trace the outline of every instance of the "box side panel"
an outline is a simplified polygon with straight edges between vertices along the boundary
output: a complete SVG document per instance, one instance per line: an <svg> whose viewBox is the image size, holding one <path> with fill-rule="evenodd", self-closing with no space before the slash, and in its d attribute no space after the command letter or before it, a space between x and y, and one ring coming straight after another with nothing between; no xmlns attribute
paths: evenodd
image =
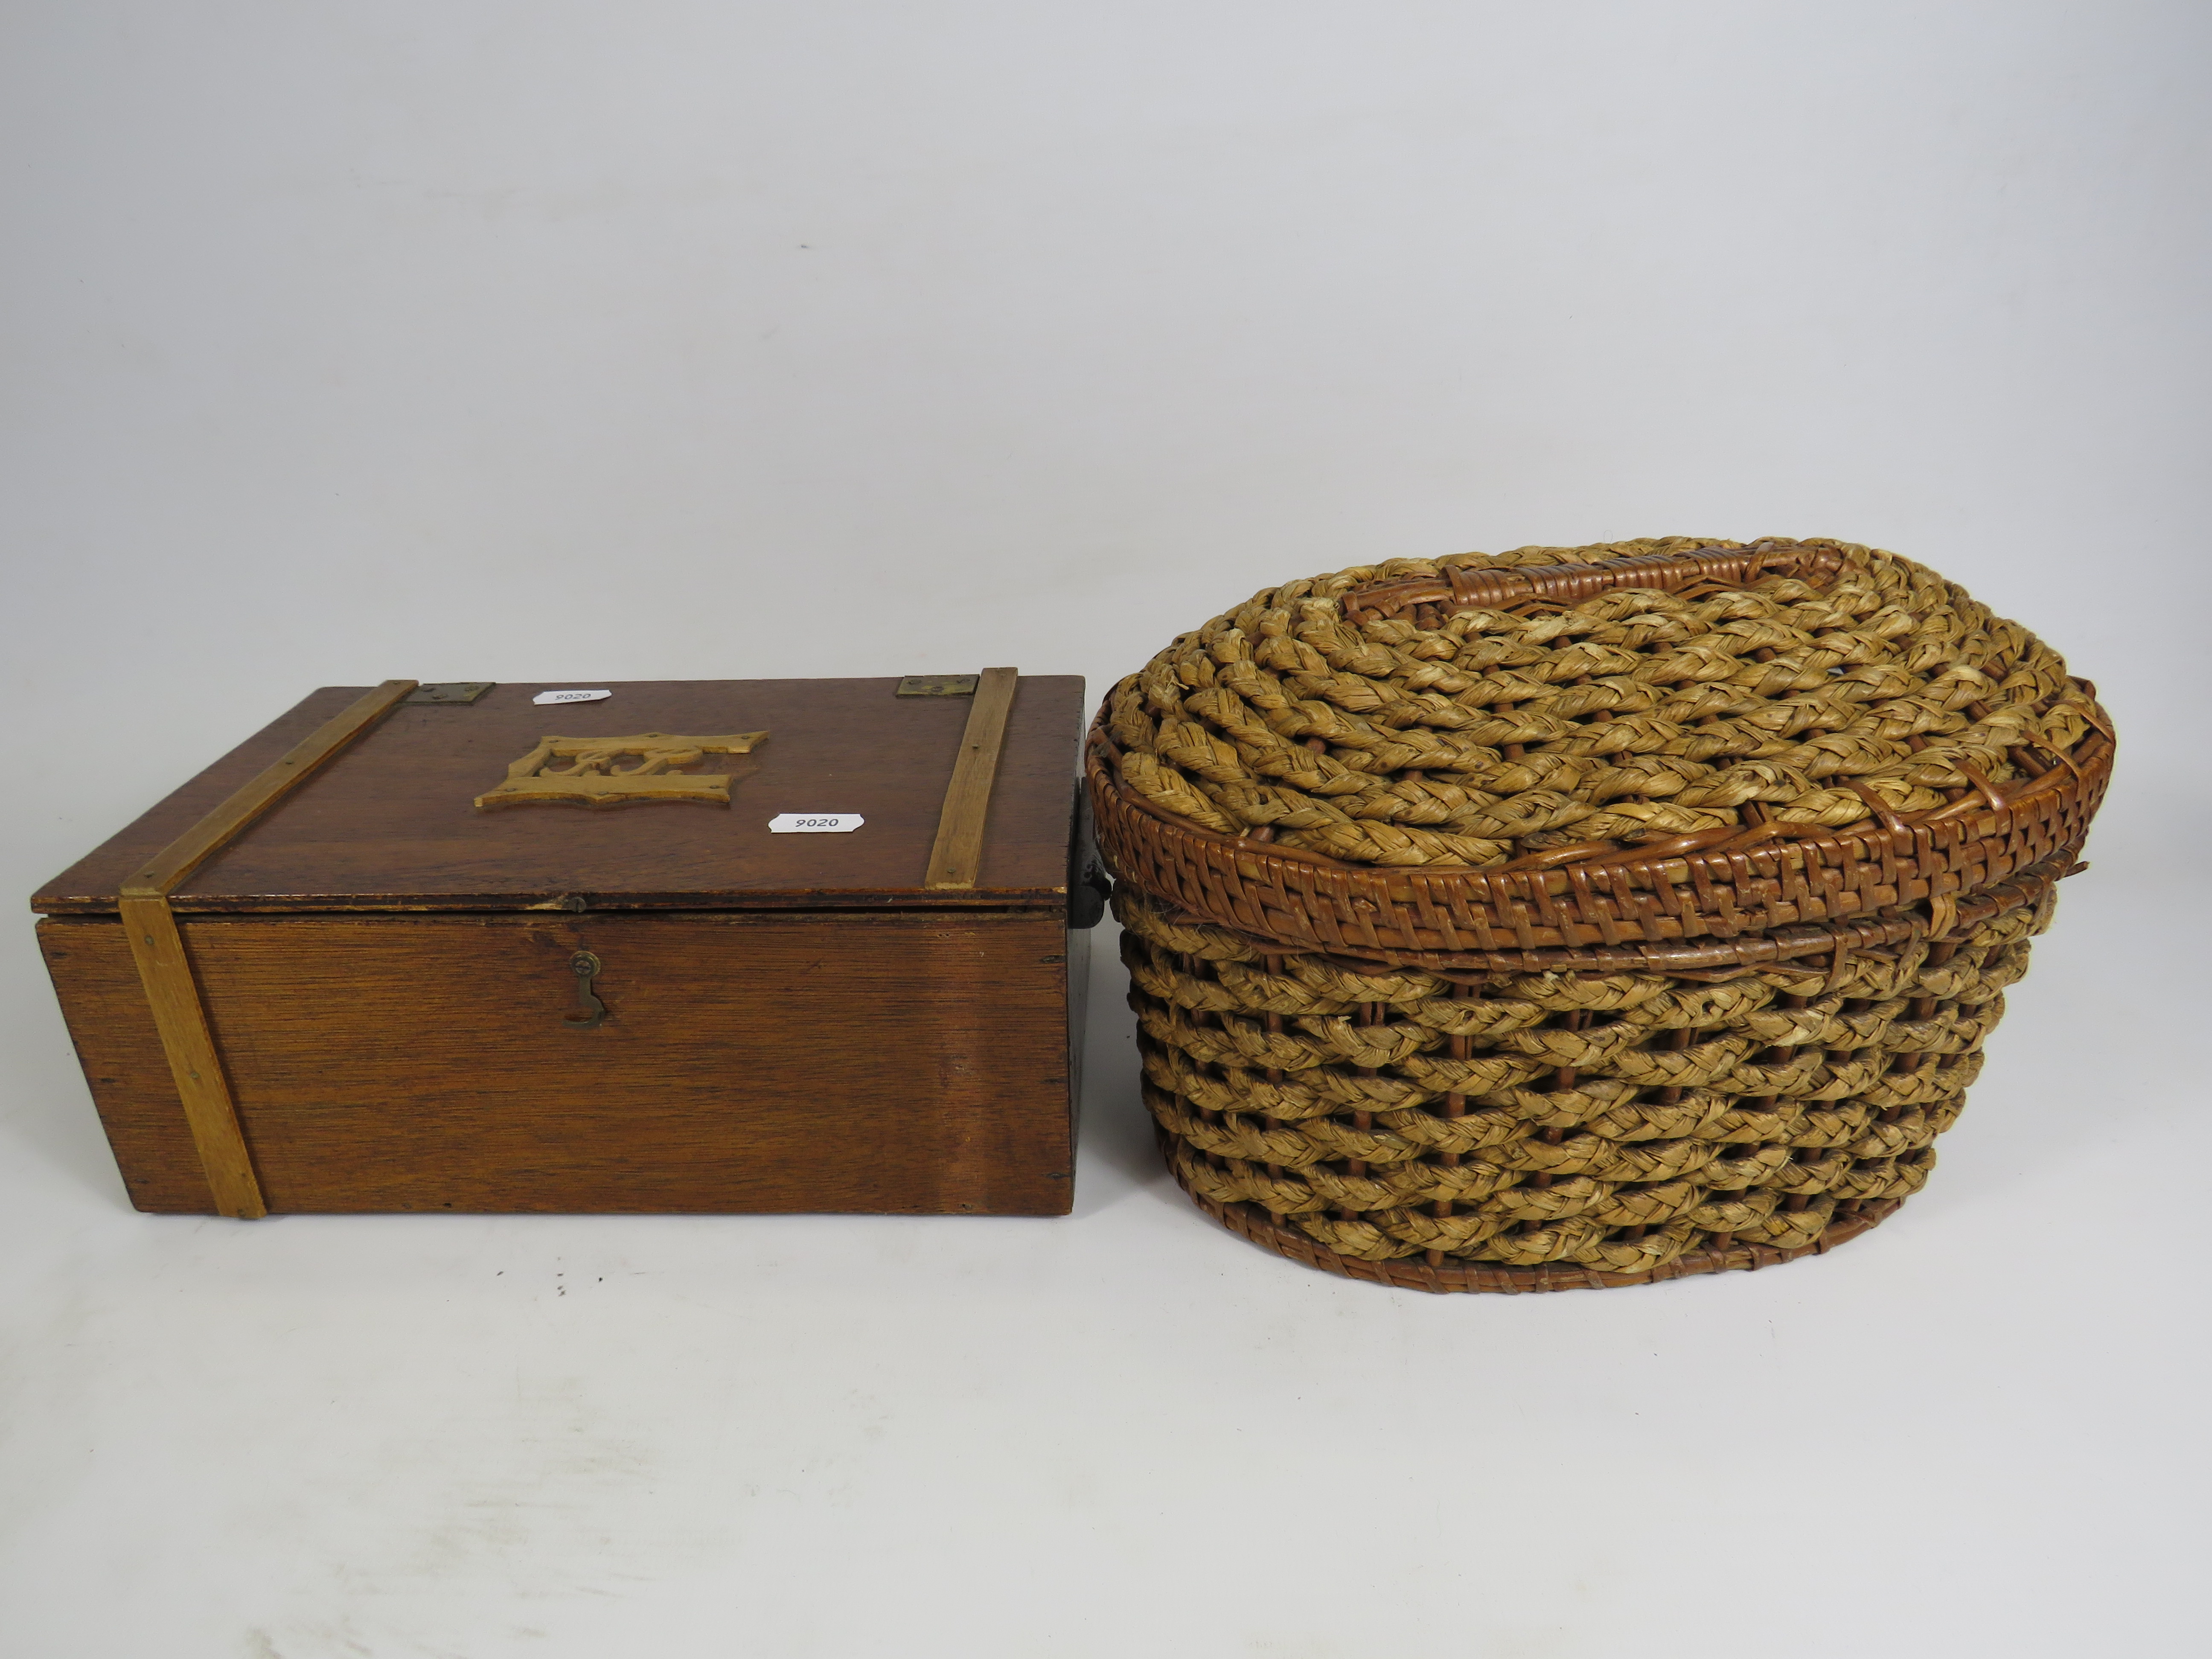
<svg viewBox="0 0 2212 1659"><path fill-rule="evenodd" d="M1093 930L1069 928L1065 933L1068 979L1066 1022L1070 1136L1079 1138L1091 949L1095 935Z"/></svg>
<svg viewBox="0 0 2212 1659"><path fill-rule="evenodd" d="M792 1212L1060 1214L1072 1200L1066 933L1060 915L970 913L783 916L756 914L190 918L183 926L258 1171L271 1211ZM608 1012L596 1029L577 1028L579 951L599 960L592 988Z"/></svg>
<svg viewBox="0 0 2212 1659"><path fill-rule="evenodd" d="M87 1082L131 1200L139 1211L213 1214L216 1209L119 919L88 917L43 921L37 928L40 944Z"/></svg>

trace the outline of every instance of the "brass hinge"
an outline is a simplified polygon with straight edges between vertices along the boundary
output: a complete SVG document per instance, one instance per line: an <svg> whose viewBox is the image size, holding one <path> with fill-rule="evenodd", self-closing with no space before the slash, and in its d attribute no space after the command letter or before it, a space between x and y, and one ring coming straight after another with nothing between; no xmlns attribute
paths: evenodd
<svg viewBox="0 0 2212 1659"><path fill-rule="evenodd" d="M899 680L895 694L902 696L970 696L976 692L978 676L971 674L907 677Z"/></svg>
<svg viewBox="0 0 2212 1659"><path fill-rule="evenodd" d="M495 685L495 682L473 682L470 683L440 683L419 684L404 701L406 705L444 704L471 704Z"/></svg>

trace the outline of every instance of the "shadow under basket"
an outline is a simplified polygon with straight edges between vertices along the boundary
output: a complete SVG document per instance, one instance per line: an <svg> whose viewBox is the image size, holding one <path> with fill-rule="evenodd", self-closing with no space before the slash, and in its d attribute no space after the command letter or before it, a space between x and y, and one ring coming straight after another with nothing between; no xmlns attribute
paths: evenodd
<svg viewBox="0 0 2212 1659"><path fill-rule="evenodd" d="M2004 1004L2076 858L2110 775L2114 738L2093 690L2017 625L1996 623L1920 571L1917 668L1882 667L1885 714L1950 734L1934 760L1838 703L1805 739L1934 780L1916 801L1845 778L1864 805L1821 821L1748 811L1672 837L1541 843L1490 866L1365 864L1274 842L1266 824L1222 834L1235 803L1282 805L1279 777L1374 792L1364 818L1337 811L1348 845L1370 834L1392 786L1437 799L1436 754L1468 769L1514 735L1570 753L1609 698L1677 696L1650 658L1615 653L1656 679L1592 683L1598 663L1486 683L1500 701L1457 750L1409 726L1356 732L1319 699L1380 707L1461 646L1511 608L1558 609L1634 587L1648 607L1682 594L1752 592L1773 609L1904 562L1837 544L1762 544L1754 548L1441 574L1322 592L1305 583L1188 635L1109 697L1088 741L1086 775L1139 1021L1145 1095L1170 1169L1199 1206L1233 1232L1308 1266L1403 1289L1509 1292L1623 1286L1822 1254L1881 1223L1925 1183ZM1736 684L1821 688L1848 671L1802 648L1792 658L1715 629L1693 648L1735 637ZM1289 645L1255 664L1252 637L1300 626L1340 656L1298 679ZM1682 714L1674 726L1597 728L1609 745L1704 739ZM1376 754L1300 733L1334 720ZM1747 693L1728 718L1780 709ZM1386 738L1419 762L1377 761ZM1306 800L1293 829L1328 817Z"/></svg>

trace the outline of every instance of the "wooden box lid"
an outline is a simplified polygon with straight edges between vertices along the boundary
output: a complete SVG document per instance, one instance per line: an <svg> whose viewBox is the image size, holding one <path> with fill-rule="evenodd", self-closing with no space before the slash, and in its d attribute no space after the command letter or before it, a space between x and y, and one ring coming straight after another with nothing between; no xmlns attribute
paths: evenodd
<svg viewBox="0 0 2212 1659"><path fill-rule="evenodd" d="M532 696L563 685L501 683L471 702L403 702L198 867L167 896L178 912L1066 906L1084 682L1077 676L1036 676L1014 683L973 887L946 890L924 882L973 701L967 696L899 696L896 678L567 684L612 691L605 701L539 707ZM608 738L648 733L728 734L766 732L750 754L710 756L690 770L729 775L728 805L660 800L605 806L533 803L486 810L474 805L545 737ZM362 687L319 690L40 890L31 906L48 915L112 913L135 871L364 693ZM866 824L850 833L772 833L769 820L782 813L859 813Z"/></svg>

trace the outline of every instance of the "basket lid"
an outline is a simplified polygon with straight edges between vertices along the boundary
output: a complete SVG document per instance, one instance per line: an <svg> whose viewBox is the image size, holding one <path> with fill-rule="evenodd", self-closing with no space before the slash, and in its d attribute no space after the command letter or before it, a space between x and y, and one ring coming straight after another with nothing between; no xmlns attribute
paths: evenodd
<svg viewBox="0 0 2212 1659"><path fill-rule="evenodd" d="M1412 902L1414 889L1373 878L1419 872L1421 903L1473 902L1517 945L1621 945L1731 937L1868 909L1945 900L2077 845L2110 763L2110 726L2093 693L2046 645L1923 566L1881 550L1828 540L1724 543L1679 538L1361 567L1268 590L1179 639L1109 694L1097 731L1093 789L1120 799L1123 850L1140 863L1130 810L1170 840L1218 841L1351 881L1370 911ZM1431 915L1375 921L1383 954L1431 949L1460 931ZM1199 884L1184 896L1197 913L1269 933L1255 911ZM2047 828L1991 857L1978 844L2032 819ZM1846 900L1823 897L1818 868L1838 871ZM1354 948L1372 919L1348 913ZM1510 927L1516 895L1535 915ZM1869 860L1893 878L1868 881Z"/></svg>

